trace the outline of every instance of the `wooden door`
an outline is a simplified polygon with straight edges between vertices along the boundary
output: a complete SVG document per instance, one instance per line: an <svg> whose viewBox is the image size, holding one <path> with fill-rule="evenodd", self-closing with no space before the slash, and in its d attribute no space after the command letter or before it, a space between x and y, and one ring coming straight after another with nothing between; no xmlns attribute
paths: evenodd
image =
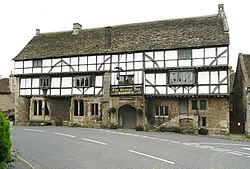
<svg viewBox="0 0 250 169"><path fill-rule="evenodd" d="M186 98L180 98L179 101L179 114L182 115L187 115L188 113L188 99Z"/></svg>
<svg viewBox="0 0 250 169"><path fill-rule="evenodd" d="M135 108L129 105L126 105L124 106L119 109L119 113L121 118L122 124L120 125L122 128L131 129L133 128L134 129L136 125L136 112Z"/></svg>

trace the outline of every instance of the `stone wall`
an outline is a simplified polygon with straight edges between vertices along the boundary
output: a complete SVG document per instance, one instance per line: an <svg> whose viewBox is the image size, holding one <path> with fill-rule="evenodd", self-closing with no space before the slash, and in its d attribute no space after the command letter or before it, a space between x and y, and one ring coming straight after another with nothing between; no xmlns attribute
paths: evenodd
<svg viewBox="0 0 250 169"><path fill-rule="evenodd" d="M11 76L10 85L11 90L14 95L14 100L15 118L15 124L19 125L26 124L28 123L30 119L29 120L30 104L30 99L25 97L20 97L19 94L19 90L20 78L18 77Z"/></svg>
<svg viewBox="0 0 250 169"><path fill-rule="evenodd" d="M246 98L245 87L246 86L243 74L242 66L240 65L240 61L238 61L237 69L236 71L235 82L238 82L234 84L234 88L233 105L233 111L231 115L231 117L232 121L239 122L243 122L245 119L245 110L246 106L245 99Z"/></svg>
<svg viewBox="0 0 250 169"><path fill-rule="evenodd" d="M146 115L149 123L152 124L156 124L160 125L164 123L164 122L168 122L169 120L174 119L179 116L179 99L177 98L163 98L159 99L147 99L146 102ZM168 118L155 117L155 107L157 106L168 106L169 116Z"/></svg>
<svg viewBox="0 0 250 169"><path fill-rule="evenodd" d="M5 115L6 116L10 115L10 114L14 113L14 98L12 94L1 94L0 97L0 109Z"/></svg>
<svg viewBox="0 0 250 169"><path fill-rule="evenodd" d="M50 110L51 121L52 120L56 120L54 121L61 119L59 120L65 121L69 121L70 119L70 112L71 102L70 98L51 98L47 99L49 104Z"/></svg>
<svg viewBox="0 0 250 169"><path fill-rule="evenodd" d="M229 98L216 98L212 97L208 98L201 98L195 97L193 98L189 98L188 103L188 113L185 115L179 115L179 98L167 98L147 99L146 104L147 107L146 112L149 123L156 125L173 126L180 127L180 122L183 130L187 125L189 129L191 125L195 131L199 128L206 128L209 130L209 134L229 134ZM155 106L168 106L169 116L165 117L155 117ZM206 100L206 110L200 110L200 100ZM197 100L197 104L198 110L192 110L192 100ZM201 121L202 117L206 117L206 126L201 126ZM187 120L181 120L183 119L189 119ZM185 122L189 122L186 125Z"/></svg>
<svg viewBox="0 0 250 169"><path fill-rule="evenodd" d="M29 98L21 97L20 97L15 99L15 122L17 125L21 124L25 124L29 122L29 116L30 104L30 100Z"/></svg>
<svg viewBox="0 0 250 169"><path fill-rule="evenodd" d="M1 85L0 98L0 111L2 111L7 118L10 114L14 113L14 93L12 91L12 78L3 78L5 79L0 79L1 84L0 85Z"/></svg>
<svg viewBox="0 0 250 169"><path fill-rule="evenodd" d="M246 101L247 101L246 115L245 130L245 134L248 136L250 136L250 88L247 93Z"/></svg>
<svg viewBox="0 0 250 169"><path fill-rule="evenodd" d="M73 96L71 99L70 117L70 123L72 124L76 123L83 126L92 126L96 124L101 124L102 122L102 116L103 112L102 107L103 107L102 102L102 97L86 96L82 95L80 96ZM76 100L82 100L84 103L84 116L74 116L74 101ZM90 108L91 103L97 103L98 105L99 110L97 111L99 112L98 116L92 116L91 113L91 106Z"/></svg>
<svg viewBox="0 0 250 169"><path fill-rule="evenodd" d="M102 123L105 125L109 123L110 121L109 109L111 108L110 105L110 81L111 81L110 77L110 73L105 73L103 77L104 77L103 84L106 84L104 85L103 86L103 92L102 109Z"/></svg>
<svg viewBox="0 0 250 169"><path fill-rule="evenodd" d="M142 115L136 114L136 125L146 125L147 121L145 111L145 102L144 97L138 96L128 96L124 97L122 96L120 97L111 97L110 106L111 107L115 107L117 111L115 113L111 113L111 123L115 123L118 124L120 120L121 122L121 116L119 120L119 109L124 106L127 105L129 105L135 108L136 109L141 109L143 110L143 114Z"/></svg>
<svg viewBox="0 0 250 169"><path fill-rule="evenodd" d="M229 132L229 98L216 98L210 97L212 98L195 98L198 102L198 108L199 106L199 101L202 100L206 100L207 105L205 106L207 107L206 110L192 110L192 101L193 99L190 100L189 105L189 110L192 115L198 114L199 119L198 120L199 127L204 127L208 129L209 130L209 134L228 134ZM205 116L207 125L205 126L201 126L201 118Z"/></svg>

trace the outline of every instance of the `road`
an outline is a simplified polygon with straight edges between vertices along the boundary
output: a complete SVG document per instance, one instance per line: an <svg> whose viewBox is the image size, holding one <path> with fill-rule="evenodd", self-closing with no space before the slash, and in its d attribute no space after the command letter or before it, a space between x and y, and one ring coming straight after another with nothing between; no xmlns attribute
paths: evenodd
<svg viewBox="0 0 250 169"><path fill-rule="evenodd" d="M205 136L199 136L185 135L173 133L147 132L138 132L131 130L126 131L122 130L93 129L87 128L52 127L25 127L13 126L11 129L11 136L13 144L12 149L16 151L17 155L28 162L36 169L167 169L245 169L250 168L250 143L236 142L222 139L218 139Z"/></svg>

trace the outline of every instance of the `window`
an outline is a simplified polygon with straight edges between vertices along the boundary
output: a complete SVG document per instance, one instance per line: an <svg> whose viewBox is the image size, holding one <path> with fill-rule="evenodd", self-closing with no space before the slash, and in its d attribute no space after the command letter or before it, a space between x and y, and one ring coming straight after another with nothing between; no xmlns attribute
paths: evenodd
<svg viewBox="0 0 250 169"><path fill-rule="evenodd" d="M197 110L198 109L197 104L197 100L192 100L192 110Z"/></svg>
<svg viewBox="0 0 250 169"><path fill-rule="evenodd" d="M206 110L206 100L200 100L200 110Z"/></svg>
<svg viewBox="0 0 250 169"><path fill-rule="evenodd" d="M35 99L33 102L33 109L34 107L33 112L35 113L33 113L36 117L37 113L37 101Z"/></svg>
<svg viewBox="0 0 250 169"><path fill-rule="evenodd" d="M186 72L170 72L170 77L169 81L170 85L191 85L195 83L195 73L192 71L188 71Z"/></svg>
<svg viewBox="0 0 250 169"><path fill-rule="evenodd" d="M206 126L207 125L206 122L206 117L202 117L202 126Z"/></svg>
<svg viewBox="0 0 250 169"><path fill-rule="evenodd" d="M48 88L50 85L50 79L47 77L43 78L40 78L40 87L43 88Z"/></svg>
<svg viewBox="0 0 250 169"><path fill-rule="evenodd" d="M33 115L36 116L42 116L43 115L43 111L42 113L43 110L42 108L43 104L43 101L41 100L34 100L33 103Z"/></svg>
<svg viewBox="0 0 250 169"><path fill-rule="evenodd" d="M42 101L40 99L38 102L39 108L38 115L40 115L41 117L42 113Z"/></svg>
<svg viewBox="0 0 250 169"><path fill-rule="evenodd" d="M134 84L134 75L119 75L119 77L117 78L119 82L119 85L130 85Z"/></svg>
<svg viewBox="0 0 250 169"><path fill-rule="evenodd" d="M154 115L159 116L164 116L162 117L168 116L168 106L160 106L158 107L157 105L156 110L156 114Z"/></svg>
<svg viewBox="0 0 250 169"><path fill-rule="evenodd" d="M86 76L82 77L75 77L74 80L74 87L89 87L94 86L94 77L90 76Z"/></svg>
<svg viewBox="0 0 250 169"><path fill-rule="evenodd" d="M79 108L80 108L79 112L79 116L84 116L84 104L83 100L80 100L79 103Z"/></svg>
<svg viewBox="0 0 250 169"><path fill-rule="evenodd" d="M42 67L42 60L33 60L33 65L34 69L36 67Z"/></svg>
<svg viewBox="0 0 250 169"><path fill-rule="evenodd" d="M180 49L182 50L178 50L178 59L191 59L192 57L192 50L190 49Z"/></svg>
<svg viewBox="0 0 250 169"><path fill-rule="evenodd" d="M82 100L74 100L74 116L84 116L84 101Z"/></svg>
<svg viewBox="0 0 250 169"><path fill-rule="evenodd" d="M91 115L94 116L98 116L99 115L98 110L98 106L99 108L98 103L94 103L92 104L91 105Z"/></svg>
<svg viewBox="0 0 250 169"><path fill-rule="evenodd" d="M78 116L78 101L76 100L74 100L74 116Z"/></svg>
<svg viewBox="0 0 250 169"><path fill-rule="evenodd" d="M45 101L45 115L49 115L49 114L48 101Z"/></svg>

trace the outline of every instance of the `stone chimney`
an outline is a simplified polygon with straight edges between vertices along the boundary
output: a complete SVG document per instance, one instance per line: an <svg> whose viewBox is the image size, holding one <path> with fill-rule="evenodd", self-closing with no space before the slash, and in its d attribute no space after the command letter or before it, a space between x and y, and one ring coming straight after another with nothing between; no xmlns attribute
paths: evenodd
<svg viewBox="0 0 250 169"><path fill-rule="evenodd" d="M78 34L81 29L82 29L82 25L78 23L73 23L73 33L74 35Z"/></svg>
<svg viewBox="0 0 250 169"><path fill-rule="evenodd" d="M229 28L226 15L224 9L224 4L219 4L218 7L218 13L222 20L222 24L224 28L225 33L226 32L229 32Z"/></svg>
<svg viewBox="0 0 250 169"><path fill-rule="evenodd" d="M106 49L110 49L112 45L112 27L111 26L107 26L106 28L105 26L105 47Z"/></svg>
<svg viewBox="0 0 250 169"><path fill-rule="evenodd" d="M39 35L40 33L40 29L36 29L36 35Z"/></svg>
<svg viewBox="0 0 250 169"><path fill-rule="evenodd" d="M224 11L224 4L219 4L218 7L219 13L221 10Z"/></svg>

